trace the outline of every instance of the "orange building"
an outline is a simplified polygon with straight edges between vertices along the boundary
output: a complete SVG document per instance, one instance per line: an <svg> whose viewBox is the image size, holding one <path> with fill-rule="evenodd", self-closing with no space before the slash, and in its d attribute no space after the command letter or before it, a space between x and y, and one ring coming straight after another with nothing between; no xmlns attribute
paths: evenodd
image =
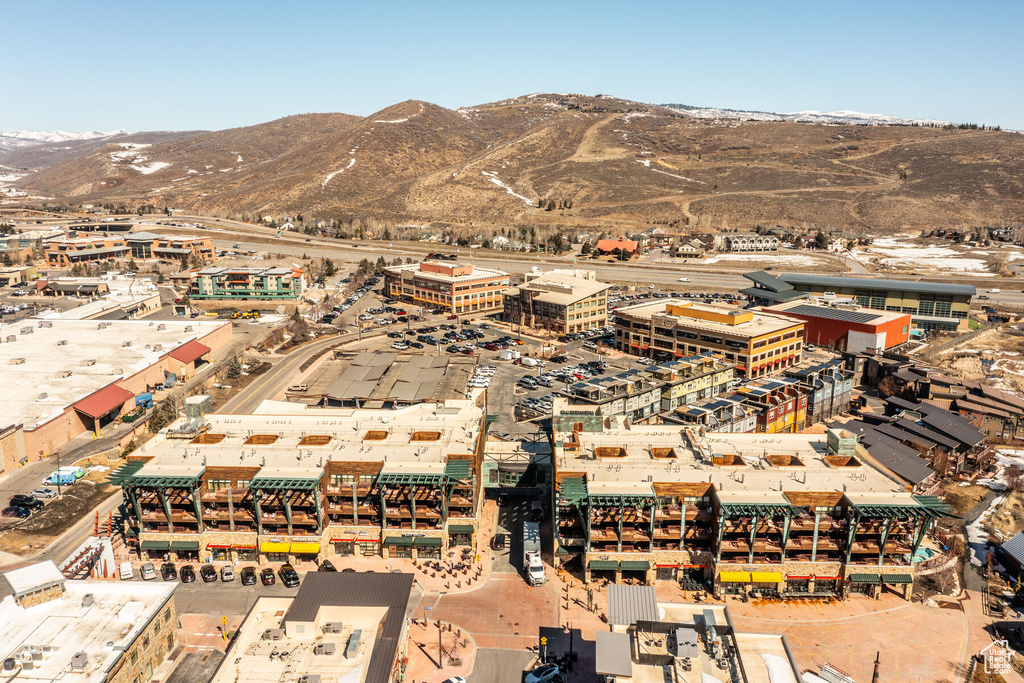
<svg viewBox="0 0 1024 683"><path fill-rule="evenodd" d="M502 307L502 292L509 288L509 274L502 271L480 268L467 264L426 261L418 264L396 265L385 269L385 291L390 297L424 307L458 314L497 310Z"/></svg>

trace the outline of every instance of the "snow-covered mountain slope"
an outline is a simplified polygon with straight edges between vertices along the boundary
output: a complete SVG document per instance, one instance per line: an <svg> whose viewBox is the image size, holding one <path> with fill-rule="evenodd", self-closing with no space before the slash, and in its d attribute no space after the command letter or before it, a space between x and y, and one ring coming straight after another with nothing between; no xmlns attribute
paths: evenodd
<svg viewBox="0 0 1024 683"><path fill-rule="evenodd" d="M0 132L0 152L36 145L58 142L93 140L128 134L126 130L106 131L67 132L58 130L49 132L37 131L16 131Z"/></svg>
<svg viewBox="0 0 1024 683"><path fill-rule="evenodd" d="M788 113L781 113L722 109L718 108L701 108L669 104L664 106L698 118L711 119L732 119L774 121L787 121L829 124L880 125L949 125L948 121L929 119L912 119L882 114L873 114L844 110L829 112L821 112L812 110Z"/></svg>

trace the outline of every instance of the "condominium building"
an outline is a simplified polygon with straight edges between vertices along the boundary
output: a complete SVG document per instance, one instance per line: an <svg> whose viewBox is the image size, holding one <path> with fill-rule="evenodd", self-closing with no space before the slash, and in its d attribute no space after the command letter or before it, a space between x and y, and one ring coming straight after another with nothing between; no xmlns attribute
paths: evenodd
<svg viewBox="0 0 1024 683"><path fill-rule="evenodd" d="M154 259L175 260L196 256L208 263L216 261L216 250L210 237L163 235L147 232L139 232L126 235L125 240L130 249L132 258L144 260Z"/></svg>
<svg viewBox="0 0 1024 683"><path fill-rule="evenodd" d="M501 293L509 288L509 275L503 271L481 268L468 264L426 261L421 263L391 266L385 269L385 291L390 297L428 308L457 314L472 313L500 309L502 305Z"/></svg>
<svg viewBox="0 0 1024 683"><path fill-rule="evenodd" d="M755 432L771 434L799 432L807 426L808 391L795 380L786 378L756 380L737 389L736 394L757 411Z"/></svg>
<svg viewBox="0 0 1024 683"><path fill-rule="evenodd" d="M583 278L556 271L542 274L528 274L526 282L506 290L502 293L504 318L508 322L536 329L548 330L560 335L605 327L608 318L607 291L611 286L591 278Z"/></svg>
<svg viewBox="0 0 1024 683"><path fill-rule="evenodd" d="M480 390L470 397L391 410L314 408L292 403L264 402L255 415L188 414L131 455L129 465L119 474L128 515L128 533L143 556L171 554L179 558L270 562L322 560L335 555L381 555L385 557L440 558L451 546L474 545L481 490L481 464L486 425Z"/></svg>
<svg viewBox="0 0 1024 683"><path fill-rule="evenodd" d="M47 264L54 267L68 267L75 264L126 258L131 249L123 237L82 237L65 236L49 241L46 253Z"/></svg>
<svg viewBox="0 0 1024 683"><path fill-rule="evenodd" d="M141 260L177 260L196 256L207 262L216 261L216 251L210 237L168 236L146 232L132 233L116 237L94 235L79 237L76 232L70 232L66 235L49 241L46 253L47 263L51 266L66 267L79 263L131 258Z"/></svg>
<svg viewBox="0 0 1024 683"><path fill-rule="evenodd" d="M755 591L762 595L844 597L853 591L878 595L885 586L909 599L914 579L912 557L916 554L932 521L951 512L938 498L908 494L898 478L877 466L854 434L835 428L826 435L709 433L701 429L664 425L631 425L622 416L609 418L557 398L553 408L554 486L552 494L555 564L590 581L599 576L616 581L667 579L708 586L717 595Z"/></svg>
<svg viewBox="0 0 1024 683"><path fill-rule="evenodd" d="M748 378L767 376L799 364L804 340L804 322L762 311L741 309L727 306L698 304L682 299L663 299L615 309L616 348L622 351L661 360L689 356L709 351L723 356L727 362L735 363L737 375Z"/></svg>
<svg viewBox="0 0 1024 683"><path fill-rule="evenodd" d="M833 360L806 367L789 369L784 373L787 378L792 378L802 385L807 393L808 401L806 411L808 424L824 422L841 414L849 412L853 386L853 372L847 369L843 360Z"/></svg>
<svg viewBox="0 0 1024 683"><path fill-rule="evenodd" d="M188 291L189 297L195 299L277 300L282 299L296 299L305 291L306 285L304 269L293 267L248 268L233 268L211 267L191 272L189 280Z"/></svg>

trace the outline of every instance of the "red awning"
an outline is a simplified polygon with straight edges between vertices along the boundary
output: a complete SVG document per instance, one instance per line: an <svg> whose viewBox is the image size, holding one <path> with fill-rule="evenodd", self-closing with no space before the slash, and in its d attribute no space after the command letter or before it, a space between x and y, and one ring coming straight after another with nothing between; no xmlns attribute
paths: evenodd
<svg viewBox="0 0 1024 683"><path fill-rule="evenodd" d="M655 564L656 569L657 568L677 568L681 566L678 564Z"/></svg>
<svg viewBox="0 0 1024 683"><path fill-rule="evenodd" d="M330 542L332 543L343 542L353 542L357 539L353 538L331 538Z"/></svg>
<svg viewBox="0 0 1024 683"><path fill-rule="evenodd" d="M253 550L258 547L254 544L251 545L247 544L236 544L232 546L235 549L249 550Z"/></svg>
<svg viewBox="0 0 1024 683"><path fill-rule="evenodd" d="M809 580L813 578L812 576L786 575L787 580Z"/></svg>
<svg viewBox="0 0 1024 683"><path fill-rule="evenodd" d="M708 565L690 564L683 564L679 566L682 568L687 568L691 569L696 568L706 568L707 566Z"/></svg>
<svg viewBox="0 0 1024 683"><path fill-rule="evenodd" d="M170 357L185 364L190 363L210 352L211 348L197 341L192 340L174 350L169 353Z"/></svg>
<svg viewBox="0 0 1024 683"><path fill-rule="evenodd" d="M207 544L207 549L229 549L233 546L230 545L216 544Z"/></svg>
<svg viewBox="0 0 1024 683"><path fill-rule="evenodd" d="M837 576L816 576L815 579L818 580L841 580L841 577Z"/></svg>
<svg viewBox="0 0 1024 683"><path fill-rule="evenodd" d="M133 398L135 394L115 384L111 384L72 405L74 409L90 417L98 419L123 406L125 402Z"/></svg>

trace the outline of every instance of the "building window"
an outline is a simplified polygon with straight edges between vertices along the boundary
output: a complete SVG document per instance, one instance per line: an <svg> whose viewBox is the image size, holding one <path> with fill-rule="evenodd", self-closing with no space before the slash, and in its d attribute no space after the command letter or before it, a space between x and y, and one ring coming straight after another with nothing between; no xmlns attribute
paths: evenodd
<svg viewBox="0 0 1024 683"><path fill-rule="evenodd" d="M130 661L132 665L136 664L137 663L139 658L138 651L133 651L130 656Z"/></svg>
<svg viewBox="0 0 1024 683"><path fill-rule="evenodd" d="M174 634L168 634L166 640L168 652L169 651L173 650L174 642Z"/></svg>
<svg viewBox="0 0 1024 683"><path fill-rule="evenodd" d="M148 634L143 636L142 645L143 648L145 649L149 648L150 643L150 639Z"/></svg>
<svg viewBox="0 0 1024 683"><path fill-rule="evenodd" d="M169 621L171 616L171 611L169 607L165 610L164 615L164 619L165 623Z"/></svg>

